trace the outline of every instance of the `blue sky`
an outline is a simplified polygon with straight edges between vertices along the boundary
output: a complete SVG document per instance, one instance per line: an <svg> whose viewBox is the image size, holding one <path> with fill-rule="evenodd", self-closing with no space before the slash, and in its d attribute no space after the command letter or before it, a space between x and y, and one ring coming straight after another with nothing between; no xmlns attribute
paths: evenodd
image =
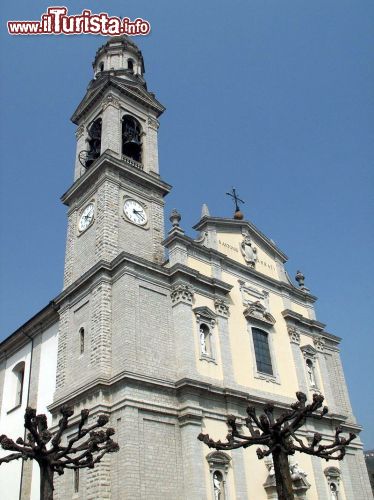
<svg viewBox="0 0 374 500"><path fill-rule="evenodd" d="M319 298L317 306L318 319L327 324L327 331L342 337L342 358L356 416L365 429L362 435L366 448L374 448L373 411L371 384L373 351L372 330L373 293L371 287L373 260L373 75L372 50L374 40L372 1L318 0L264 0L188 2L143 1L129 2L64 2L72 14L87 8L129 18L143 17L151 22L152 34L135 40L143 51L148 86L168 109L161 120L159 149L161 175L175 187L167 200L167 214L175 206L182 213L182 227L193 236L192 225L199 219L201 204L207 203L213 216L230 216L233 209L225 193L234 185L246 202L244 206L245 215L284 250L290 258L288 268L292 277L299 267L306 275L306 284ZM91 63L103 37L79 36L9 37L4 26L7 19L38 19L48 6L46 2L20 0L2 5L1 54L1 110L0 237L0 339L7 336L61 291L66 228L66 209L58 199L72 182L75 147L74 128L69 119L92 77Z"/></svg>

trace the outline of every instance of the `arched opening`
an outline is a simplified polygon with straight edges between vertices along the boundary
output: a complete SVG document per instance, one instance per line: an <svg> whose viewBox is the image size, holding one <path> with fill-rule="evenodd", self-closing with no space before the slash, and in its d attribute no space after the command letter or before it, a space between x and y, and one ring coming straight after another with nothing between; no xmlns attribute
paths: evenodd
<svg viewBox="0 0 374 500"><path fill-rule="evenodd" d="M137 162L141 163L142 159L142 149L141 136L142 132L140 124L135 118L129 115L125 115L122 120L122 154L136 161Z"/></svg>
<svg viewBox="0 0 374 500"><path fill-rule="evenodd" d="M211 356L211 349L210 334L210 330L208 326L204 323L203 322L200 326L199 332L200 336L200 344L201 354L207 356Z"/></svg>
<svg viewBox="0 0 374 500"><path fill-rule="evenodd" d="M85 164L86 168L90 167L93 162L100 156L101 150L102 121L101 118L97 118L97 119L93 121L88 130L88 144L89 148L87 158Z"/></svg>
<svg viewBox="0 0 374 500"><path fill-rule="evenodd" d="M83 327L81 329L80 327L79 334L80 350L80 354L83 354L85 349L85 331Z"/></svg>
<svg viewBox="0 0 374 500"><path fill-rule="evenodd" d="M100 72L103 72L104 70L104 62L101 62L99 66Z"/></svg>
<svg viewBox="0 0 374 500"><path fill-rule="evenodd" d="M134 71L134 63L132 59L128 59L127 64L128 62L128 71L129 69L132 74Z"/></svg>
<svg viewBox="0 0 374 500"><path fill-rule="evenodd" d="M306 362L308 378L308 381L311 386L316 386L316 383L314 371L314 365L312 360L311 359L307 359Z"/></svg>
<svg viewBox="0 0 374 500"><path fill-rule="evenodd" d="M23 392L24 386L25 362L24 361L23 361L19 363L12 369L15 379L15 391L14 406L20 406L22 403Z"/></svg>
<svg viewBox="0 0 374 500"><path fill-rule="evenodd" d="M224 481L223 476L221 472L216 470L213 474L213 478L214 498L216 500L225 500Z"/></svg>

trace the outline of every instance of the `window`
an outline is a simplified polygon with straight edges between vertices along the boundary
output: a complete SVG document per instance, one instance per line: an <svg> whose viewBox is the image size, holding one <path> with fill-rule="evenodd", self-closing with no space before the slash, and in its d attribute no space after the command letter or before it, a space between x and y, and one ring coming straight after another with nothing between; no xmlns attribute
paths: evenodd
<svg viewBox="0 0 374 500"><path fill-rule="evenodd" d="M266 374L273 375L273 370L271 361L269 345L268 338L268 333L261 330L257 328L252 328L252 332L254 348L257 368L258 371Z"/></svg>
<svg viewBox="0 0 374 500"><path fill-rule="evenodd" d="M88 145L89 149L85 163L86 168L90 167L93 162L100 156L101 152L101 142L102 126L102 122L101 118L98 118L92 122L88 130Z"/></svg>
<svg viewBox="0 0 374 500"><path fill-rule="evenodd" d="M104 64L102 61L99 66L100 72L103 72L104 70Z"/></svg>
<svg viewBox="0 0 374 500"><path fill-rule="evenodd" d="M85 331L83 327L81 329L80 327L79 334L80 350L80 354L83 354L85 349Z"/></svg>
<svg viewBox="0 0 374 500"><path fill-rule="evenodd" d="M19 363L13 368L13 372L15 380L15 392L14 407L20 406L22 403L23 392L24 384L25 362L24 363L23 361Z"/></svg>
<svg viewBox="0 0 374 500"><path fill-rule="evenodd" d="M78 493L79 491L79 469L75 469L73 470L74 476L73 474L74 488L74 493Z"/></svg>
<svg viewBox="0 0 374 500"><path fill-rule="evenodd" d="M134 65L133 60L129 59L128 60L128 68L132 73L134 69Z"/></svg>
<svg viewBox="0 0 374 500"><path fill-rule="evenodd" d="M142 160L142 144L141 140L142 132L141 127L138 121L133 117L129 115L125 115L122 120L122 154L140 163Z"/></svg>

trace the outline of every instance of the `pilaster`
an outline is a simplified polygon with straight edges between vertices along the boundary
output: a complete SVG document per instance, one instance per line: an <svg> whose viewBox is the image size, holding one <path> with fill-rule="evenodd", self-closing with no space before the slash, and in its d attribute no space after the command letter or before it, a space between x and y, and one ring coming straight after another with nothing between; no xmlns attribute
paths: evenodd
<svg viewBox="0 0 374 500"><path fill-rule="evenodd" d="M325 353L325 340L320 336L316 336L313 340L314 345L319 354L317 355L321 374L324 394L326 401L331 413L342 413L337 406L333 389L331 382L331 375L329 372L326 358Z"/></svg>
<svg viewBox="0 0 374 500"><path fill-rule="evenodd" d="M112 349L111 326L112 311L111 292L111 284L103 281L93 289L91 297L92 302L91 329L91 340L90 363L92 367L95 367L95 371L97 375L103 375L110 376L111 372L111 357Z"/></svg>
<svg viewBox="0 0 374 500"><path fill-rule="evenodd" d="M300 332L297 328L293 326L289 326L288 331L292 353L296 371L298 384L299 384L299 390L307 394L308 392L308 386L305 373L304 364L304 360L303 355L300 348Z"/></svg>
<svg viewBox="0 0 374 500"><path fill-rule="evenodd" d="M102 101L102 127L101 150L101 154L105 151L110 150L115 156L120 157L122 148L121 139L121 128L120 111L119 98L112 93L108 93Z"/></svg>
<svg viewBox="0 0 374 500"><path fill-rule="evenodd" d="M229 308L228 303L224 300L220 298L216 298L214 302L215 309L217 316L217 320L219 336L221 356L223 373L224 383L225 386L231 386L235 384L234 377L233 364L229 334L229 324L228 326Z"/></svg>
<svg viewBox="0 0 374 500"><path fill-rule="evenodd" d="M76 156L75 160L74 181L75 181L83 174L85 170L83 166L79 160L79 155L81 151L87 150L88 147L86 142L85 125L83 121L78 127L75 134L77 142L76 143Z"/></svg>
<svg viewBox="0 0 374 500"><path fill-rule="evenodd" d="M146 163L145 167L147 172L153 173L158 175L159 171L158 150L158 132L159 124L158 120L153 117L148 117L147 149L147 154Z"/></svg>
<svg viewBox="0 0 374 500"><path fill-rule="evenodd" d="M197 437L201 431L201 419L188 418L181 422L180 427L182 450L183 471L184 485L184 500L203 500L207 499L207 489L205 475L206 464L204 458L204 452L206 450L203 444L198 442Z"/></svg>
<svg viewBox="0 0 374 500"><path fill-rule="evenodd" d="M177 366L177 376L179 379L185 377L197 375L196 366L194 332L192 307L194 294L192 287L188 283L179 282L172 287L171 296L173 320L175 335L175 339Z"/></svg>

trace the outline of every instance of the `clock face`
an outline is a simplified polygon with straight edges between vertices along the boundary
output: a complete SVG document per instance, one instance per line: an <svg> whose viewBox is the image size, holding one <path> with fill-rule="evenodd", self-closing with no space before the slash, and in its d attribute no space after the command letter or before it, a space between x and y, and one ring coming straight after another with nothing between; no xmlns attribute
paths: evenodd
<svg viewBox="0 0 374 500"><path fill-rule="evenodd" d="M94 217L94 206L91 202L90 204L86 206L81 215L79 222L78 228L80 232L82 232L86 230L92 222Z"/></svg>
<svg viewBox="0 0 374 500"><path fill-rule="evenodd" d="M144 226L147 222L147 215L143 207L136 201L132 199L127 199L124 204L123 210L127 218L135 224L140 226Z"/></svg>

